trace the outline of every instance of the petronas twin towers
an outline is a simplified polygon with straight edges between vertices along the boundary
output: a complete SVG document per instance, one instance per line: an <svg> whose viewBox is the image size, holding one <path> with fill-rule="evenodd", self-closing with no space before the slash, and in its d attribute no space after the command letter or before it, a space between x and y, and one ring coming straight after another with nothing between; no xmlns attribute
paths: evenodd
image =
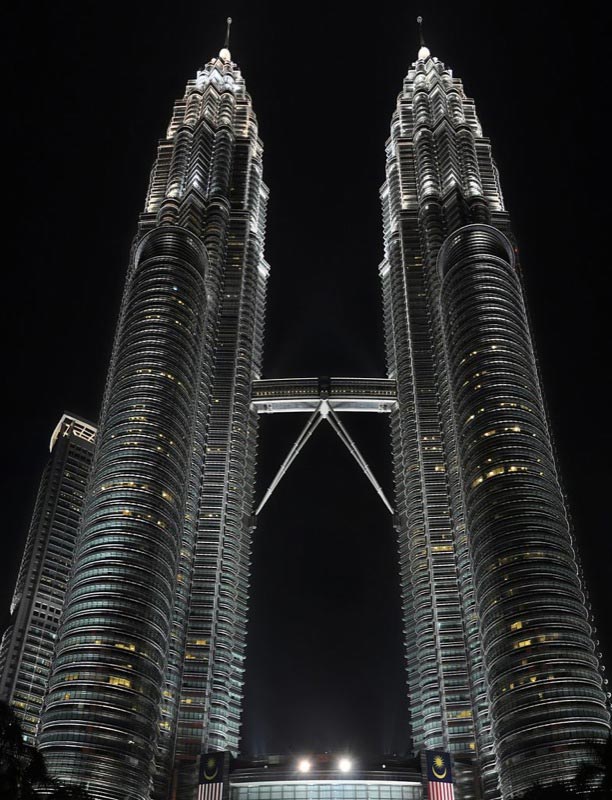
<svg viewBox="0 0 612 800"><path fill-rule="evenodd" d="M256 457L258 413L291 410L311 414L301 442L323 418L330 422L358 460L360 456L340 420L342 410L381 410L389 414L395 481L394 522L397 530L413 747L473 758L482 798L513 798L534 782L569 778L609 732L609 711L573 538L558 477L524 299L518 256L489 143L460 81L423 46L406 77L392 119L382 191L384 256L381 268L388 379L261 381L265 299L269 267L263 256L268 191L262 179L262 145L242 74L226 47L189 81L159 148L131 256L88 485L53 658L37 738L54 773L87 785L97 800L194 800L200 753L239 749ZM6 673L2 686L12 698Z"/></svg>

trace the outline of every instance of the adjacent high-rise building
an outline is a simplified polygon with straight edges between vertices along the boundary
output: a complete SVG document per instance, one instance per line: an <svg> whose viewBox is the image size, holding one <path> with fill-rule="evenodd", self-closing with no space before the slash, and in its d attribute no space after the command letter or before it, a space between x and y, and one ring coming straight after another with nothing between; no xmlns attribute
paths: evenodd
<svg viewBox="0 0 612 800"><path fill-rule="evenodd" d="M308 411L309 421L272 487L322 419L331 425L392 509L338 416L343 410L389 413L395 478L394 517L398 538L413 750L444 750L456 759L463 782L472 762L481 785L474 796L511 799L534 782L569 778L609 732L609 714L577 557L557 472L522 288L517 252L489 143L460 81L422 45L399 96L386 149L386 179L382 191L385 256L381 266L389 378L264 381L260 379L267 266L263 252L267 190L262 180L262 147L250 98L227 46L189 82L160 145L132 251L78 538L75 530L95 429L65 416L54 439L54 455L84 451L78 467L48 467L16 592L17 617L3 644L5 690L37 739L53 772L87 786L97 800L194 800L202 753L239 750L258 412ZM51 537L46 509L56 496L74 512Z"/></svg>
<svg viewBox="0 0 612 800"><path fill-rule="evenodd" d="M43 471L11 606L11 619L0 644L0 697L12 705L21 724L27 743L33 743L37 733L43 701L48 684L52 658L78 531L85 489L93 454L96 429L92 424L72 415L64 414L52 433L49 457Z"/></svg>

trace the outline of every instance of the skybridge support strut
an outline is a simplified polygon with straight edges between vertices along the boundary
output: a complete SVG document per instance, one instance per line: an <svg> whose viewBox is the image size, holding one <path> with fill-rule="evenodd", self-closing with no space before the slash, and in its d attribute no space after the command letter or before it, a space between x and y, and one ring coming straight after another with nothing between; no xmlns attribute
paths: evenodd
<svg viewBox="0 0 612 800"><path fill-rule="evenodd" d="M339 416L331 409L327 419L341 440L355 459L391 514L394 514L393 508L386 497L382 488L376 480L371 470L354 441L340 420Z"/></svg>
<svg viewBox="0 0 612 800"><path fill-rule="evenodd" d="M392 507L356 444L342 423L338 415L330 406L326 398L322 398L308 420L305 426L299 435L255 511L255 517L259 514L293 462L323 419L327 421L356 461L391 514L395 513Z"/></svg>
<svg viewBox="0 0 612 800"><path fill-rule="evenodd" d="M258 515L297 456L314 431L325 417L320 412L322 401L309 418L304 428L298 437L258 506L255 512L256 517Z"/></svg>

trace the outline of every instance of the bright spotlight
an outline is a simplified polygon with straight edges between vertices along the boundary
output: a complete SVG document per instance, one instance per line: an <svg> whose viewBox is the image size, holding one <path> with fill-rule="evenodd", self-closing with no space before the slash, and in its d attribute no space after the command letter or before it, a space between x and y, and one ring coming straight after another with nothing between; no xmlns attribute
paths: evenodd
<svg viewBox="0 0 612 800"><path fill-rule="evenodd" d="M298 762L298 770L299 772L304 773L309 772L311 768L311 763L308 759L304 758Z"/></svg>
<svg viewBox="0 0 612 800"><path fill-rule="evenodd" d="M345 773L350 771L352 767L352 763L349 758L344 757L339 760L338 764L338 768L341 772Z"/></svg>

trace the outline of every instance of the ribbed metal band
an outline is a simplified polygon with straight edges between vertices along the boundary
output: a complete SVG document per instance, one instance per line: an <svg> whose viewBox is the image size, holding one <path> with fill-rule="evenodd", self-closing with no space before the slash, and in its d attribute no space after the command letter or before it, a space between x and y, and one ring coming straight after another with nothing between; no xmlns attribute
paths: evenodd
<svg viewBox="0 0 612 800"><path fill-rule="evenodd" d="M487 225L468 225L451 234L442 246L437 263L443 279L441 297L453 408L467 516L467 531L474 576L495 741L503 795L508 798L526 790L537 776L539 781L572 779L578 765L589 757L589 744L603 741L607 735L608 715L570 530L558 479L520 280L510 242L499 230Z"/></svg>
<svg viewBox="0 0 612 800"><path fill-rule="evenodd" d="M186 480L191 459L206 304L205 278L206 254L201 242L182 228L161 225L139 244L127 286L108 383L99 437L76 555L74 572L69 587L39 742L51 769L87 785L99 800L125 798L148 800L177 576L177 565L184 520Z"/></svg>

